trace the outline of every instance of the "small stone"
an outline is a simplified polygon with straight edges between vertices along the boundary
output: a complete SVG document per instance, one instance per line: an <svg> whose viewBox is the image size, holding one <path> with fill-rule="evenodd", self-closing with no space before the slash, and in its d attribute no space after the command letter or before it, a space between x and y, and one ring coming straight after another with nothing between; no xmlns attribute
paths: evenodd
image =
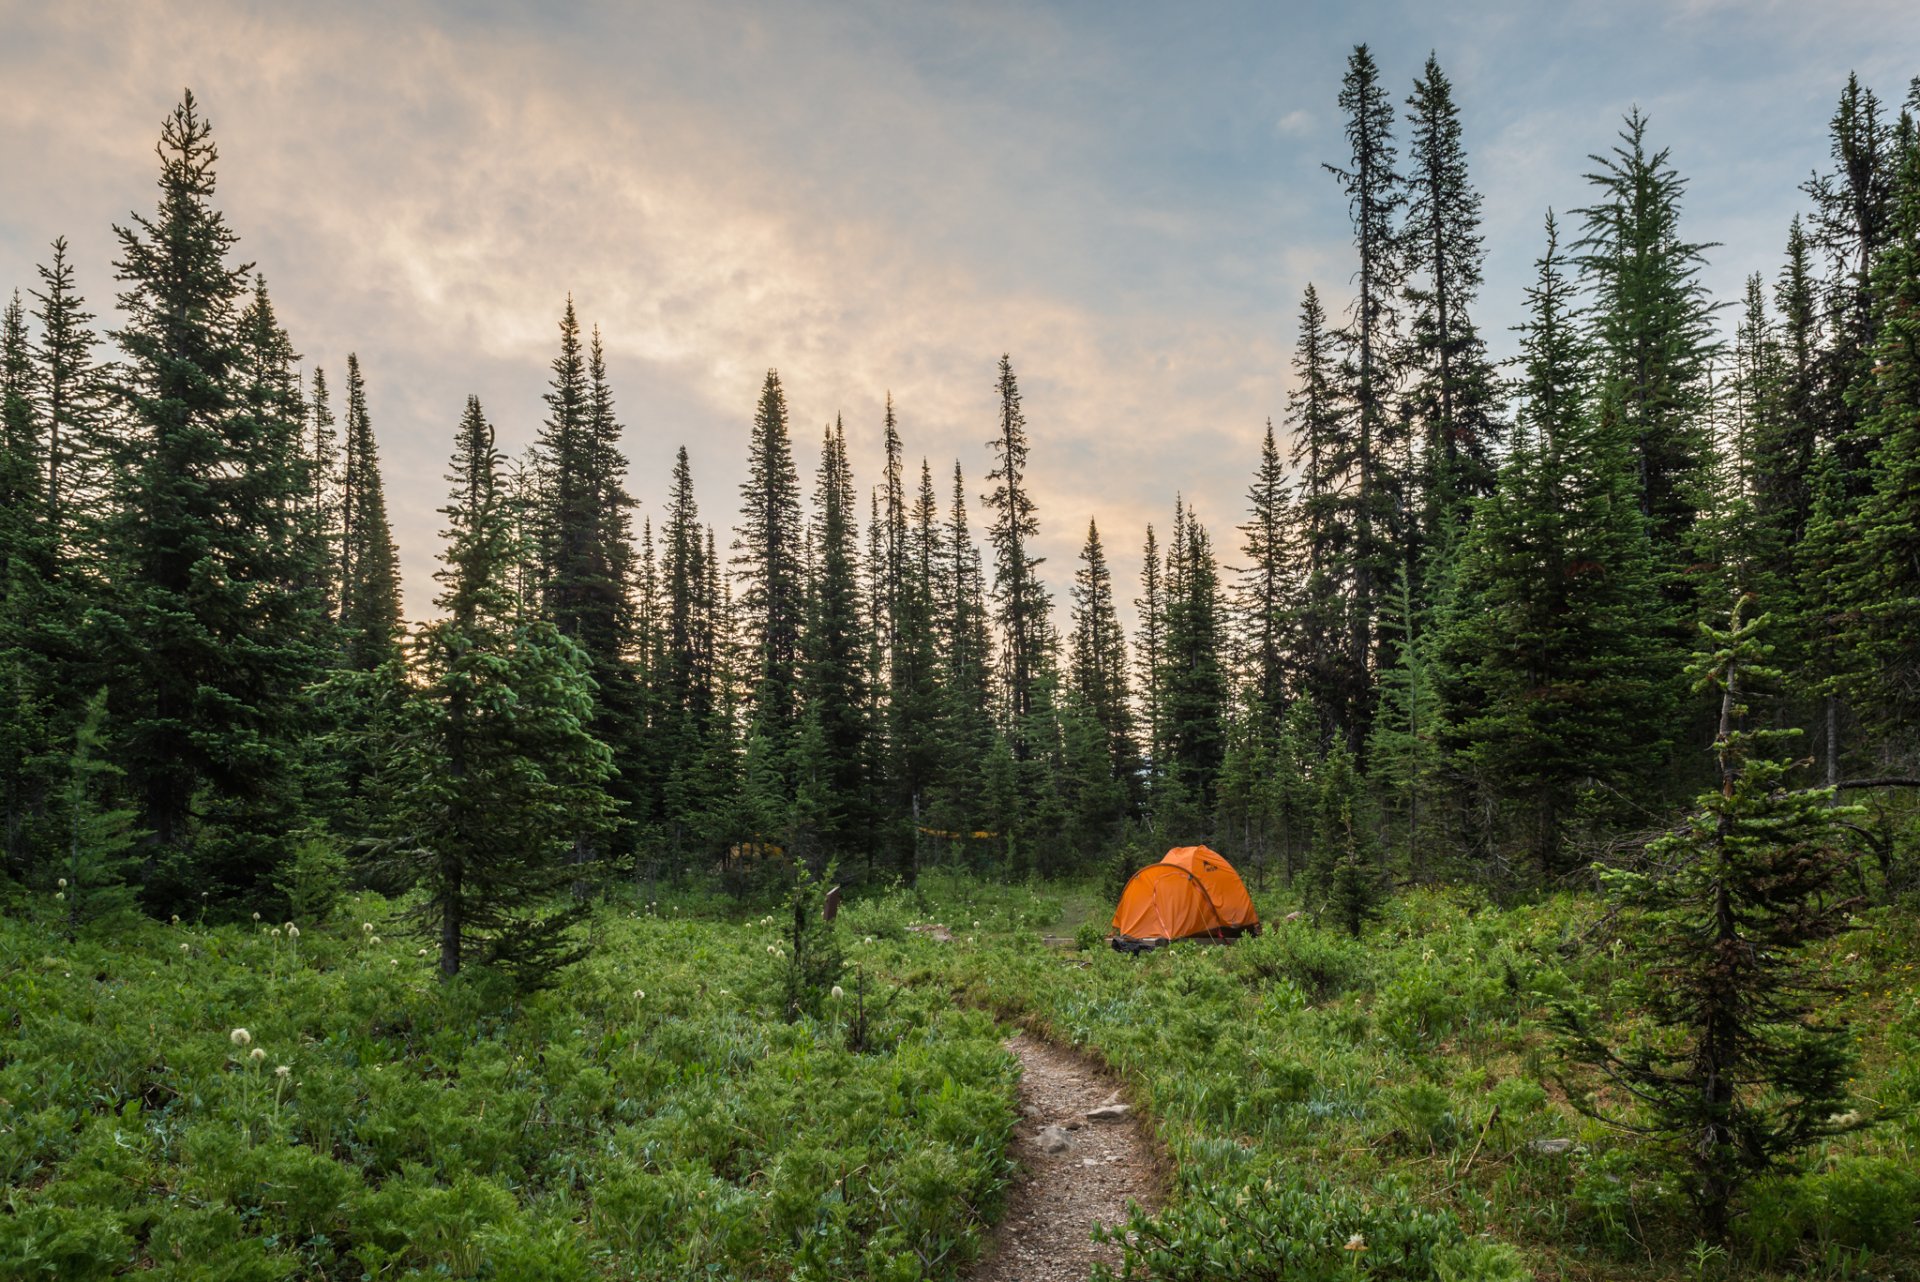
<svg viewBox="0 0 1920 1282"><path fill-rule="evenodd" d="M1056 1154L1066 1151L1070 1146L1070 1141L1066 1132L1057 1126L1048 1126L1041 1129L1035 1137L1036 1144L1043 1153Z"/></svg>
<svg viewBox="0 0 1920 1282"><path fill-rule="evenodd" d="M1554 1156L1566 1155L1577 1146L1574 1140L1561 1138L1537 1139L1530 1142L1528 1146L1531 1151L1540 1154Z"/></svg>
<svg viewBox="0 0 1920 1282"><path fill-rule="evenodd" d="M1112 1121L1122 1119L1130 1113L1130 1106L1125 1104L1108 1104L1089 1110L1086 1115L1089 1120L1100 1121Z"/></svg>
<svg viewBox="0 0 1920 1282"><path fill-rule="evenodd" d="M1082 1158L1082 1165L1085 1167L1093 1167L1097 1165L1096 1159L1090 1158Z"/></svg>

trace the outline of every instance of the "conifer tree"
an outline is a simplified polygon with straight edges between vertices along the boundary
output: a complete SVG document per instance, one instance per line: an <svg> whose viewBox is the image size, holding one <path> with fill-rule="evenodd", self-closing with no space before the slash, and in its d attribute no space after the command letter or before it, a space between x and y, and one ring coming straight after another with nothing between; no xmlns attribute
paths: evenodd
<svg viewBox="0 0 1920 1282"><path fill-rule="evenodd" d="M1523 374L1513 441L1493 496L1479 507L1455 582L1464 598L1453 603L1444 664L1460 674L1448 718L1464 767L1515 817L1522 846L1543 875L1558 874L1568 825L1582 796L1597 786L1617 789L1647 778L1672 715L1660 679L1659 652L1646 624L1654 574L1626 432L1604 388L1594 404L1593 377L1552 215L1548 215L1547 245L1528 295L1530 318L1522 328Z"/></svg>
<svg viewBox="0 0 1920 1282"><path fill-rule="evenodd" d="M1139 759L1128 689L1128 665L1124 632L1117 618L1112 581L1096 524L1091 518L1072 592L1072 630L1069 663L1070 687L1077 697L1074 712L1098 727L1110 778L1122 785L1121 805L1136 783Z"/></svg>
<svg viewBox="0 0 1920 1282"><path fill-rule="evenodd" d="M1707 628L1694 668L1698 690L1720 694L1719 726L1713 750L1720 783L1700 796L1687 824L1647 848L1647 866L1603 873L1609 896L1626 914L1618 938L1636 962L1630 998L1649 1027L1624 1045L1611 1046L1577 1009L1564 1014L1572 1055L1597 1067L1644 1110L1622 1121L1655 1142L1682 1173L1711 1241L1725 1240L1735 1198L1747 1180L1773 1167L1790 1166L1810 1146L1861 1124L1848 1104L1853 1035L1828 1015L1835 988L1815 969L1807 948L1844 930L1853 902L1840 889L1850 865L1830 792L1788 791L1783 784L1793 764L1768 752L1796 731L1749 730L1750 702L1780 673L1766 666L1765 615L1749 619L1750 599L1742 597L1725 629Z"/></svg>
<svg viewBox="0 0 1920 1282"><path fill-rule="evenodd" d="M1711 306L1699 278L1708 244L1684 241L1678 226L1685 181L1672 166L1668 150L1648 151L1647 118L1636 109L1630 112L1610 154L1589 157L1597 168L1586 177L1596 191L1597 203L1580 211L1585 233L1575 245L1579 265L1593 292L1591 319L1598 348L1600 390L1617 408L1637 474L1640 508L1646 520L1665 599L1682 613L1692 592L1684 576L1695 559L1691 533L1700 511L1712 461L1712 442L1705 428L1710 364L1716 352ZM1674 639L1676 667L1689 621L1678 612L1666 628Z"/></svg>
<svg viewBox="0 0 1920 1282"><path fill-rule="evenodd" d="M862 813L868 760L866 637L861 601L857 527L853 484L841 424L825 430L816 482L812 541L816 560L809 589L803 684L808 749L795 764L796 773L817 789L810 836L832 854L855 854L868 831L867 816Z"/></svg>
<svg viewBox="0 0 1920 1282"><path fill-rule="evenodd" d="M1376 913L1384 892L1371 826L1364 811L1364 795L1354 761L1344 744L1336 741L1316 771L1314 888L1321 914L1357 938L1366 922Z"/></svg>
<svg viewBox="0 0 1920 1282"><path fill-rule="evenodd" d="M399 566L388 517L377 447L371 426L365 383L356 353L347 357L345 441L344 445L341 530L340 623L343 642L342 666L351 671L373 672L397 656L400 624Z"/></svg>
<svg viewBox="0 0 1920 1282"><path fill-rule="evenodd" d="M1146 751L1148 792L1155 791L1166 764L1166 730L1164 678L1166 612L1167 608L1162 555L1152 523L1147 524L1142 559L1141 595L1133 601L1140 624L1135 650L1135 686L1138 692Z"/></svg>
<svg viewBox="0 0 1920 1282"><path fill-rule="evenodd" d="M1481 284L1485 252L1480 229L1480 196L1470 183L1459 117L1450 82L1431 53L1407 103L1410 130L1406 225L1403 232L1409 277L1403 292L1412 314L1406 357L1412 380L1405 397L1420 437L1420 483L1425 495L1419 541L1424 548L1437 549L1450 530L1465 525L1470 500L1491 493L1500 428L1495 418L1499 383L1470 313Z"/></svg>
<svg viewBox="0 0 1920 1282"><path fill-rule="evenodd" d="M1324 719L1318 737L1324 742L1337 731L1349 737L1357 721L1350 703L1365 682L1364 656L1350 650L1347 614L1352 607L1347 592L1352 579L1353 514L1348 500L1353 490L1346 472L1351 453L1348 411L1339 399L1331 338L1316 290L1309 284L1301 302L1298 343L1293 361L1296 383L1288 398L1294 436L1291 461L1299 480L1298 516L1305 569L1300 616L1299 658L1301 689Z"/></svg>
<svg viewBox="0 0 1920 1282"><path fill-rule="evenodd" d="M332 408L330 387L323 368L315 367L310 380L306 402L309 435L307 448L312 486L309 512L313 526L320 533L322 558L321 579L327 619L337 625L339 618L344 492L338 424Z"/></svg>
<svg viewBox="0 0 1920 1282"><path fill-rule="evenodd" d="M0 822L0 866L17 876L26 874L29 851L45 843L39 828L47 816L48 750L52 740L49 675L37 644L38 622L47 597L46 573L51 557L43 516L43 443L34 406L34 366L25 310L16 291L0 319Z"/></svg>
<svg viewBox="0 0 1920 1282"><path fill-rule="evenodd" d="M910 514L903 511L895 537L900 545L898 586L888 612L893 628L886 698L886 736L890 749L890 772L897 804L917 830L938 778L940 763L940 627L936 616L938 585L944 542L930 469L923 459L919 486ZM918 832L905 847L905 872L910 878L917 870Z"/></svg>
<svg viewBox="0 0 1920 1282"><path fill-rule="evenodd" d="M1190 508L1177 505L1174 540L1169 549L1163 685L1167 771L1176 798L1174 809L1189 808L1178 816L1187 827L1201 824L1213 811L1215 784L1225 751L1228 686L1218 573L1209 536ZM1165 825L1170 817L1156 806L1156 817Z"/></svg>
<svg viewBox="0 0 1920 1282"><path fill-rule="evenodd" d="M1849 628L1855 701L1864 722L1884 729L1889 747L1901 752L1899 730L1920 721L1920 121L1903 114L1898 135L1899 169L1894 179L1886 242L1875 265L1873 287L1877 312L1870 373L1855 390L1863 435L1876 443L1867 463L1867 485L1842 573L1841 595L1856 622Z"/></svg>
<svg viewBox="0 0 1920 1282"><path fill-rule="evenodd" d="M990 444L997 461L987 480L999 483L984 499L992 515L988 536L994 553L994 597L998 607L1004 701L1016 759L1024 758L1028 750L1020 726L1034 710L1034 687L1049 663L1052 647L1048 596L1035 571L1043 559L1028 554L1039 527L1026 480L1029 445L1018 385L1007 354L1002 355L996 387L1000 400L998 431Z"/></svg>
<svg viewBox="0 0 1920 1282"><path fill-rule="evenodd" d="M1374 668L1378 601L1396 560L1396 515L1403 497L1389 461L1398 427L1390 405L1396 382L1395 360L1396 300L1406 272L1395 217L1406 200L1405 181L1396 169L1397 152L1392 135L1394 112L1369 48L1362 43L1351 53L1339 97L1350 152L1349 167L1326 166L1347 194L1356 252L1355 297L1349 321L1339 336L1344 353L1340 368L1342 397L1352 411L1350 450L1329 461L1345 479L1344 504L1351 513L1350 536L1351 599L1346 619L1348 659L1338 705L1345 710L1349 744L1357 753L1364 743L1369 707L1369 675Z"/></svg>
<svg viewBox="0 0 1920 1282"><path fill-rule="evenodd" d="M1277 727L1291 699L1298 648L1298 594L1300 570L1296 562L1298 529L1290 490L1269 419L1262 444L1261 459L1249 494L1249 519L1240 527L1247 564L1240 587L1240 609L1247 633L1243 641L1254 717L1268 727Z"/></svg>
<svg viewBox="0 0 1920 1282"><path fill-rule="evenodd" d="M761 736L776 759L784 761L792 746L799 715L798 675L804 602L803 541L798 479L791 450L785 396L776 371L767 371L750 438L747 480L742 484L743 511L736 538L734 564L744 590L737 606L744 640L755 655L747 677L751 691L752 734Z"/></svg>
<svg viewBox="0 0 1920 1282"><path fill-rule="evenodd" d="M108 442L103 438L101 373L94 358L95 336L88 324L92 320L74 286L73 267L67 259L65 237L54 240L52 262L37 268L43 288L34 292L40 340L36 354L39 370L34 389L39 403L37 417L45 458L43 527L57 558L64 559L75 556L80 514L98 505L106 493L105 465ZM57 564L47 568L57 574Z"/></svg>
<svg viewBox="0 0 1920 1282"><path fill-rule="evenodd" d="M944 542L945 566L940 579L938 608L945 659L941 684L944 694L941 724L942 764L938 828L970 832L985 814L981 774L995 740L991 713L992 643L986 604L983 568L967 514L965 482L960 464L956 460Z"/></svg>
<svg viewBox="0 0 1920 1282"><path fill-rule="evenodd" d="M114 336L126 358L121 394L130 420L117 465L118 492L109 537L118 562L122 611L109 708L123 746L121 759L150 837L147 892L155 907L183 902L190 891L237 895L266 887L290 827L292 702L297 689L284 680L302 641L279 602L291 586L260 570L272 559L258 532L273 525L272 511L298 499L296 478L277 472L257 437L237 433L237 387L244 350L237 319L250 268L228 261L237 238L213 204L215 150L197 104L188 93L163 125L158 210L119 229L122 327Z"/></svg>
<svg viewBox="0 0 1920 1282"><path fill-rule="evenodd" d="M1431 809L1443 764L1441 719L1443 712L1436 675L1432 640L1414 604L1410 576L1403 565L1396 582L1386 624L1393 661L1380 672L1378 706L1369 739L1369 779L1385 793L1401 829L1407 874L1419 881L1428 873L1424 854L1433 825Z"/></svg>
<svg viewBox="0 0 1920 1282"><path fill-rule="evenodd" d="M555 902L577 874L569 856L582 831L604 833L613 822L613 805L604 788L612 772L611 754L587 730L593 710L587 657L546 621L520 622L511 579L514 537L500 480L501 456L477 398L470 397L459 427L449 478L447 545L436 603L445 614L413 640L415 684L397 688L389 728L392 743L383 777L391 848L425 891L416 919L437 945L439 973L450 980L470 961L496 966L524 984L537 984L583 953L569 933L582 908Z"/></svg>

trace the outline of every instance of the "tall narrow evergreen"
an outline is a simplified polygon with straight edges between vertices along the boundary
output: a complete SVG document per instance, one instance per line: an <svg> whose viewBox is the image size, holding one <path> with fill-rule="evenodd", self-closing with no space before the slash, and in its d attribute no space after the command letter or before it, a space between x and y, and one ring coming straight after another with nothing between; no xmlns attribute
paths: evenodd
<svg viewBox="0 0 1920 1282"><path fill-rule="evenodd" d="M1163 692L1166 774L1177 789L1178 806L1191 807L1187 822L1204 824L1213 812L1215 786L1227 743L1228 676L1218 572L1209 536L1190 508L1177 507L1178 518L1168 555ZM1164 825L1170 817L1156 806L1156 816Z"/></svg>
<svg viewBox="0 0 1920 1282"><path fill-rule="evenodd" d="M1358 752L1363 743L1368 715L1367 679L1374 666L1378 601L1395 563L1395 526L1402 496L1389 459L1398 428L1391 408L1397 373L1393 359L1397 318L1395 304L1405 273L1396 218L1406 199L1405 181L1396 169L1397 152L1392 135L1395 114L1370 51L1363 43L1351 53L1339 98L1350 155L1346 168L1327 165L1347 195L1356 251L1355 297L1347 326L1340 332L1342 395L1353 413L1349 452L1337 462L1346 479L1351 513L1351 606L1347 615L1348 689L1341 691L1350 745Z"/></svg>
<svg viewBox="0 0 1920 1282"><path fill-rule="evenodd" d="M817 789L818 807L810 817L814 833L796 835L819 841L824 852L851 856L865 843L868 816L863 813L867 743L866 636L862 608L855 500L843 429L838 423L824 433L814 499L813 543L816 560L809 593L803 678L807 742L812 750L794 764L803 792L809 784Z"/></svg>
<svg viewBox="0 0 1920 1282"><path fill-rule="evenodd" d="M73 267L67 259L65 237L54 240L52 262L38 268L43 288L34 292L40 338L37 353L39 373L34 390L38 401L38 422L44 448L44 525L59 556L73 554L76 513L96 508L106 491L100 397L103 390L93 351L96 339L88 324L92 320L74 286Z"/></svg>
<svg viewBox="0 0 1920 1282"><path fill-rule="evenodd" d="M307 450L311 471L310 517L321 539L322 565L320 570L327 617L338 623L344 488L340 440L337 421L333 411L329 384L323 369L316 366L311 374L306 401L309 431Z"/></svg>
<svg viewBox="0 0 1920 1282"><path fill-rule="evenodd" d="M1072 591L1072 626L1068 676L1073 690L1101 733L1109 773L1131 793L1137 773L1140 752L1135 739L1129 689L1125 635L1118 620L1112 581L1095 521L1091 520Z"/></svg>
<svg viewBox="0 0 1920 1282"><path fill-rule="evenodd" d="M1708 481L1712 444L1705 427L1710 364L1716 350L1711 307L1699 278L1708 244L1683 240L1678 220L1686 184L1673 167L1667 150L1649 151L1646 116L1632 110L1611 153L1590 157L1597 168L1587 176L1598 199L1581 212L1584 233L1574 247L1594 297L1591 318L1599 348L1601 391L1616 404L1636 468L1640 507L1648 525L1665 595L1678 608L1691 593L1684 576L1695 559L1691 536Z"/></svg>
<svg viewBox="0 0 1920 1282"><path fill-rule="evenodd" d="M798 722L798 673L804 603L803 536L798 479L791 450L785 397L776 371L767 371L750 438L747 479L742 486L743 507L733 563L744 589L737 605L744 641L754 653L747 678L751 691L751 732L764 738L778 757L790 748Z"/></svg>
<svg viewBox="0 0 1920 1282"><path fill-rule="evenodd" d="M1304 559L1298 660L1302 690L1323 720L1319 734L1323 742L1337 731L1350 738L1357 723L1353 705L1366 686L1365 658L1348 647L1347 617L1352 576L1353 516L1347 466L1351 456L1350 416L1338 395L1332 341L1315 287L1308 285L1301 303L1298 341L1293 363L1296 380L1288 404L1293 436L1291 463L1297 474L1299 537Z"/></svg>
<svg viewBox="0 0 1920 1282"><path fill-rule="evenodd" d="M998 431L990 443L996 462L987 479L999 483L984 499L992 515L988 536L994 553L994 595L998 608L1004 700L1017 758L1027 751L1018 725L1034 710L1034 688L1048 662L1051 645L1048 596L1035 571L1043 558L1030 556L1031 543L1038 533L1037 515L1026 482L1029 445L1019 389L1008 355L1002 354L996 388L1000 401Z"/></svg>
<svg viewBox="0 0 1920 1282"><path fill-rule="evenodd" d="M344 666L354 671L373 671L397 656L400 621L399 566L386 508L378 451L371 425L365 383L356 353L347 357L347 401L343 466L339 621L342 633Z"/></svg>
<svg viewBox="0 0 1920 1282"><path fill-rule="evenodd" d="M1291 493L1269 419L1262 444L1260 462L1248 494L1249 516L1240 527L1247 564L1240 587L1240 606L1245 625L1245 660L1255 717L1275 729L1284 716L1292 694L1292 672L1297 655L1297 599L1300 568L1296 561L1296 523Z"/></svg>
<svg viewBox="0 0 1920 1282"><path fill-rule="evenodd" d="M1499 393L1496 376L1470 312L1481 284L1485 252L1480 227L1481 198L1470 182L1458 111L1450 82L1431 53L1407 103L1410 129L1407 217L1403 235L1409 277L1403 291L1412 313L1406 353L1412 381L1405 395L1419 435L1420 482L1424 492L1421 544L1432 549L1467 518L1469 500L1491 493L1499 431L1495 413Z"/></svg>
<svg viewBox="0 0 1920 1282"><path fill-rule="evenodd" d="M1148 786L1151 790L1165 766L1166 723L1164 685L1166 598L1162 555L1152 523L1147 524L1142 554L1141 595L1133 600L1139 624L1135 650L1135 680L1148 769Z"/></svg>

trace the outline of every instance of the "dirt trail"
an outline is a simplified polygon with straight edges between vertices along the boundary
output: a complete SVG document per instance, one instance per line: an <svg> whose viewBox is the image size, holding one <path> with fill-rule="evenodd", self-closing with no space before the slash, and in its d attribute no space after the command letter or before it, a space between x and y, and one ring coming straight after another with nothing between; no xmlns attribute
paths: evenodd
<svg viewBox="0 0 1920 1282"><path fill-rule="evenodd" d="M971 1274L971 1282L1085 1282L1096 1260L1118 1265L1119 1248L1091 1242L1092 1226L1124 1224L1129 1201L1156 1206L1162 1189L1155 1152L1142 1121L1129 1112L1116 1118L1089 1119L1087 1113L1122 1103L1117 1083L1080 1055L1021 1032L1005 1044L1022 1062L1021 1113L1011 1150L1018 1166L1005 1215L987 1255Z"/></svg>

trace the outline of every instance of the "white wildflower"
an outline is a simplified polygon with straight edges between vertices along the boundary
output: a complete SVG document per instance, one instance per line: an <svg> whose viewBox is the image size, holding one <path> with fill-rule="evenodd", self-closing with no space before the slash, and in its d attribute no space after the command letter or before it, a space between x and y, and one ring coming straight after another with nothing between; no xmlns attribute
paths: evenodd
<svg viewBox="0 0 1920 1282"><path fill-rule="evenodd" d="M58 879L57 880L57 887L63 891L68 885L68 880L63 877Z"/></svg>
<svg viewBox="0 0 1920 1282"><path fill-rule="evenodd" d="M285 930L289 939L298 939L300 932L298 928L294 923L290 922L286 924Z"/></svg>
<svg viewBox="0 0 1920 1282"><path fill-rule="evenodd" d="M831 996L836 1000L840 1000L844 998L844 989L839 985L834 985L831 990Z"/></svg>
<svg viewBox="0 0 1920 1282"><path fill-rule="evenodd" d="M284 1080L290 1076L290 1066L282 1064L275 1067L275 1076Z"/></svg>
<svg viewBox="0 0 1920 1282"><path fill-rule="evenodd" d="M256 1065L263 1063L267 1056L264 1049L255 1046L249 1053L249 1059Z"/></svg>
<svg viewBox="0 0 1920 1282"><path fill-rule="evenodd" d="M243 1027L236 1027L230 1033L230 1040L236 1047L245 1047L251 1044L252 1038L250 1031Z"/></svg>
<svg viewBox="0 0 1920 1282"><path fill-rule="evenodd" d="M637 1001L644 1000L646 995L643 989L635 989L633 993L633 999Z"/></svg>

